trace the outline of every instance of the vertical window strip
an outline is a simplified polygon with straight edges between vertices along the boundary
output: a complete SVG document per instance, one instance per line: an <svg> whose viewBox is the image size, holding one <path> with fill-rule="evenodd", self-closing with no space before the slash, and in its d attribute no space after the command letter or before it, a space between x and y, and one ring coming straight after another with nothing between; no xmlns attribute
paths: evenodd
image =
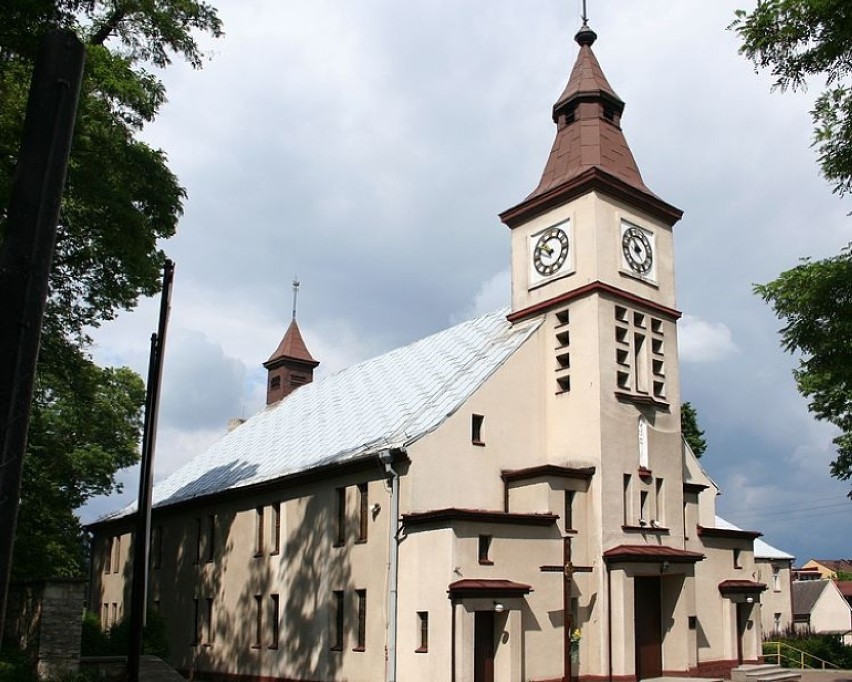
<svg viewBox="0 0 852 682"><path fill-rule="evenodd" d="M215 514L210 514L208 517L208 533L207 542L206 561L210 562L214 561L216 548L216 518Z"/></svg>
<svg viewBox="0 0 852 682"><path fill-rule="evenodd" d="M338 651L342 651L343 647L344 633L344 591L334 591L333 617L332 650Z"/></svg>
<svg viewBox="0 0 852 682"><path fill-rule="evenodd" d="M195 558L194 563L200 563L202 554L202 520L199 516L194 519L195 527Z"/></svg>
<svg viewBox="0 0 852 682"><path fill-rule="evenodd" d="M104 564L104 573L109 574L111 571L112 558L113 550L113 545L114 539L111 537L105 539Z"/></svg>
<svg viewBox="0 0 852 682"><path fill-rule="evenodd" d="M260 648L262 641L262 620L263 600L262 595L254 595L255 605L255 640L252 648Z"/></svg>
<svg viewBox="0 0 852 682"><path fill-rule="evenodd" d="M569 531L574 530L574 509L575 491L571 490L565 490L564 509L564 530Z"/></svg>
<svg viewBox="0 0 852 682"><path fill-rule="evenodd" d="M429 616L428 612L417 612L419 628L419 647L414 651L417 653L423 653L428 652L429 626Z"/></svg>
<svg viewBox="0 0 852 682"><path fill-rule="evenodd" d="M272 513L273 517L272 522L272 528L271 549L270 554L275 555L279 554L280 550L280 539L281 517L281 506L280 502L276 502L272 507Z"/></svg>
<svg viewBox="0 0 852 682"><path fill-rule="evenodd" d="M206 600L206 643L211 645L214 640L213 617L213 598L209 596Z"/></svg>
<svg viewBox="0 0 852 682"><path fill-rule="evenodd" d="M192 645L195 646L199 644L200 638L200 625L199 600L197 597L193 599L194 605L194 619L193 624Z"/></svg>
<svg viewBox="0 0 852 682"><path fill-rule="evenodd" d="M357 644L355 648L356 651L364 651L366 643L366 620L367 608L366 604L367 592L363 590L356 590L356 593L358 601L358 615L357 638Z"/></svg>
<svg viewBox="0 0 852 682"><path fill-rule="evenodd" d="M280 611L279 594L272 594L270 598L271 614L270 612L271 641L269 647L271 649L277 649L279 645L279 631Z"/></svg>
<svg viewBox="0 0 852 682"><path fill-rule="evenodd" d="M630 526L632 523L633 515L631 507L631 478L630 474L624 474L623 479L623 526Z"/></svg>
<svg viewBox="0 0 852 682"><path fill-rule="evenodd" d="M345 544L346 509L346 487L335 488L336 514L336 529L335 546L341 546Z"/></svg>
<svg viewBox="0 0 852 682"><path fill-rule="evenodd" d="M359 533L358 542L366 542L368 535L368 520L369 510L368 487L367 483L358 484L359 500Z"/></svg>
<svg viewBox="0 0 852 682"><path fill-rule="evenodd" d="M258 557L263 555L264 549L264 540L263 536L264 532L264 510L263 506L257 506L256 511L255 556Z"/></svg>
<svg viewBox="0 0 852 682"><path fill-rule="evenodd" d="M114 549L113 568L113 573L118 573L120 569L121 542L121 536L119 535L115 537L113 544Z"/></svg>

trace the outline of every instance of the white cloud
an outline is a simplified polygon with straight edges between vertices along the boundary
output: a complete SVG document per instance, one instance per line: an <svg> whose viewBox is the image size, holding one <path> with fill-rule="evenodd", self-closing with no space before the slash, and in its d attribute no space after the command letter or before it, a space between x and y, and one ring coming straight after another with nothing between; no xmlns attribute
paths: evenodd
<svg viewBox="0 0 852 682"><path fill-rule="evenodd" d="M450 318L453 323L460 322L496 310L509 304L511 293L511 274L508 268L497 273L480 284L472 302L458 315L454 315Z"/></svg>
<svg viewBox="0 0 852 682"><path fill-rule="evenodd" d="M679 357L682 362L694 362L698 363L715 362L725 359L737 353L738 349L732 338L731 330L724 323L716 322L708 322L692 315L684 315L679 323L678 336Z"/></svg>

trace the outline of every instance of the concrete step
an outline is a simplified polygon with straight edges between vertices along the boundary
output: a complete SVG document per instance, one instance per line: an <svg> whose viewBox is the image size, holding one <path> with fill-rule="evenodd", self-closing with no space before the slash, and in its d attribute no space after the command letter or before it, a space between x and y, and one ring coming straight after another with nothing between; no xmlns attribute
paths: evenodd
<svg viewBox="0 0 852 682"><path fill-rule="evenodd" d="M731 682L795 682L800 680L801 676L800 672L771 664L745 664L731 670Z"/></svg>

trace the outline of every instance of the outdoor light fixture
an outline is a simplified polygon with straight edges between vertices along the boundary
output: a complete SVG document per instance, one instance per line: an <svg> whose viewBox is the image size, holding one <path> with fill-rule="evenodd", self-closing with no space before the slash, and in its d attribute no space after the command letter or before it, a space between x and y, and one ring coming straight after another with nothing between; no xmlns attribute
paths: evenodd
<svg viewBox="0 0 852 682"><path fill-rule="evenodd" d="M374 515L378 514L378 513L381 509L381 505L377 502L373 504L372 504L370 508L371 513Z"/></svg>
<svg viewBox="0 0 852 682"><path fill-rule="evenodd" d="M505 607L502 603L494 601L494 611L497 613L501 613L505 611Z"/></svg>
<svg viewBox="0 0 852 682"><path fill-rule="evenodd" d="M662 562L661 569L661 573L668 573L671 569L671 563L667 560Z"/></svg>

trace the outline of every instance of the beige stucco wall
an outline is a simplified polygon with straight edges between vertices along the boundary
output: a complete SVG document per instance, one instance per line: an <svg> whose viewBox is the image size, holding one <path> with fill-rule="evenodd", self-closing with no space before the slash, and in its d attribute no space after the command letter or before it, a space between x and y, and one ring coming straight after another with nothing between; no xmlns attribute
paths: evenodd
<svg viewBox="0 0 852 682"><path fill-rule="evenodd" d="M755 563L758 574L758 579L767 586L767 590L761 594L761 623L764 636L769 637L780 634L784 634L792 625L793 620L792 611L791 586L791 560L775 560L755 558ZM775 614L779 614L779 627L776 627L776 621Z"/></svg>

